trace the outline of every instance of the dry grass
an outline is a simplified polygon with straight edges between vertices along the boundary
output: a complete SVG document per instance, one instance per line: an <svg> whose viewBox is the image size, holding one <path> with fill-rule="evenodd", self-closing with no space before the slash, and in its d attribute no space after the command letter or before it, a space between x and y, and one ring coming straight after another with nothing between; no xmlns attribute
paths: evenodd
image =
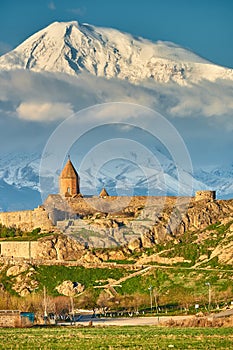
<svg viewBox="0 0 233 350"><path fill-rule="evenodd" d="M190 319L176 320L171 319L163 323L162 325L168 327L207 327L211 328L213 327L217 328L222 327L233 327L233 316L229 317L220 318L206 317L199 317L201 318L194 317Z"/></svg>

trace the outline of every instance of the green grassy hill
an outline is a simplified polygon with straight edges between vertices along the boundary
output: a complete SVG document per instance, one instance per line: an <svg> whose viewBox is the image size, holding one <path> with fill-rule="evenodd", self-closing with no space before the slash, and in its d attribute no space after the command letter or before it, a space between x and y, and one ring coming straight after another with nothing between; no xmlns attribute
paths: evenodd
<svg viewBox="0 0 233 350"><path fill-rule="evenodd" d="M166 241L162 244L156 244L149 248L136 249L131 252L126 246L113 249L101 249L83 250L84 255L97 259L96 267L83 260L83 266L63 266L55 263L48 266L30 262L18 263L1 261L0 288L2 308L15 307L24 301L24 308L33 310L33 297L43 298L42 294L44 286L51 300L61 297L56 288L65 281L81 284L84 288L84 292L72 294L76 306L89 308L100 307L108 309L136 310L150 308L151 300L154 307L159 306L165 313L171 305L173 312L178 309L194 311L195 304L199 304L203 310L207 309L207 305L211 300L211 308L217 308L233 301L233 220L225 220L195 231L189 231L174 240ZM38 232L35 232L32 237L38 236ZM101 266L101 260L105 265ZM113 261L116 265L114 268Z"/></svg>

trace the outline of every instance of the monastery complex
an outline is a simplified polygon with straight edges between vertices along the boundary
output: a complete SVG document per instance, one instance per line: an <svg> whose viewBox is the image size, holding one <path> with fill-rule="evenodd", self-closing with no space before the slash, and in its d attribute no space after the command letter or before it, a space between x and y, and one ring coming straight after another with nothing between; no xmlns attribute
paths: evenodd
<svg viewBox="0 0 233 350"><path fill-rule="evenodd" d="M4 212L0 213L0 223L8 227L14 226L27 231L40 227L44 231L56 231L56 225L58 221L81 218L88 215L93 215L98 212L108 213L111 216L118 215L131 216L133 212L142 207L149 202L149 205L157 205L165 200L170 203L175 201L177 197L160 197L134 196L130 197L124 196L110 196L104 187L98 196L84 198L80 192L80 178L70 159L69 158L60 175L59 182L59 194L53 194L49 195L44 204L32 210L28 210L12 212ZM197 191L194 200L215 200L215 191Z"/></svg>
<svg viewBox="0 0 233 350"><path fill-rule="evenodd" d="M59 182L59 194L52 194L48 196L44 203L37 208L30 210L11 212L4 212L0 213L0 223L8 227L14 227L19 228L24 231L31 231L36 228L40 228L42 232L66 233L85 245L107 247L126 243L142 234L150 232L156 225L157 220L161 217L161 213L165 210L167 214L164 216L169 217L173 207L177 206L177 200L181 207L189 203L195 203L200 201L211 202L215 201L215 191L198 191L194 197L172 197L150 196L110 196L104 187L98 196L86 197L81 194L80 189L80 178L70 159L69 158L60 175ZM167 230L166 225L159 223L163 230ZM192 220L195 226L196 215ZM7 241L3 244L7 245Z"/></svg>

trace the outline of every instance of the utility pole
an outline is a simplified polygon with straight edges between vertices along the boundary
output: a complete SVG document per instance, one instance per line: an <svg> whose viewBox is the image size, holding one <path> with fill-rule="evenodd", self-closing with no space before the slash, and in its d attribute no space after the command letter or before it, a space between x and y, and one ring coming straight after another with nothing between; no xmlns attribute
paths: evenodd
<svg viewBox="0 0 233 350"><path fill-rule="evenodd" d="M72 316L72 320L74 323L74 305L73 296L70 296L71 310Z"/></svg>
<svg viewBox="0 0 233 350"><path fill-rule="evenodd" d="M208 286L208 310L210 313L211 303L211 285L208 281L207 283L204 284Z"/></svg>
<svg viewBox="0 0 233 350"><path fill-rule="evenodd" d="M158 299L158 292L157 290L155 294L154 292L155 304L156 308L157 318L158 324L159 322L159 314Z"/></svg>
<svg viewBox="0 0 233 350"><path fill-rule="evenodd" d="M152 313L153 304L152 303L152 293L153 287L150 285L148 289L150 293L150 299L151 313Z"/></svg>
<svg viewBox="0 0 233 350"><path fill-rule="evenodd" d="M46 292L46 288L44 285L43 289L44 295L44 323L46 326L47 316L47 307Z"/></svg>

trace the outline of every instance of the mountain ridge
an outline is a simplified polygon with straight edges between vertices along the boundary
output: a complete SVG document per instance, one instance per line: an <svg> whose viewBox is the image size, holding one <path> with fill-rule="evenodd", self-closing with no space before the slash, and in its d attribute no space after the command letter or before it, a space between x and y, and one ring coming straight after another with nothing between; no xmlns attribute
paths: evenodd
<svg viewBox="0 0 233 350"><path fill-rule="evenodd" d="M0 57L0 69L4 70L17 69L27 69L38 72L43 71L65 73L71 75L76 75L84 71L96 76L105 77L109 79L116 78L129 81L135 84L141 83L146 80L163 83L174 82L180 85L188 85L197 83L202 80L214 81L217 79L228 79L233 80L233 70L216 65L181 47L173 43L160 41L154 42L140 37L136 38L129 34L113 29L92 26L88 24L81 24L74 22L55 22L31 36L16 48L12 51Z"/></svg>
<svg viewBox="0 0 233 350"><path fill-rule="evenodd" d="M232 116L232 92L233 70L215 65L193 53L173 43L159 41L155 43L143 38L138 38L115 29L101 28L75 22L55 22L30 37L15 49L0 57L0 76L3 87L1 91L1 113L11 124L11 115L29 123L39 122L44 125L49 122L61 120L81 109L97 103L108 102L115 99L139 103L160 111L169 117L194 115L203 113L204 117L220 116L221 123L224 115ZM6 157L2 156L0 160L0 176L2 192L6 193L6 188L12 187L12 191L20 194L19 189L26 188L38 192L38 173L41 150L37 152L35 163L32 154L13 157L6 153ZM217 191L221 197L229 196L233 193L232 182L233 172L229 169L217 169L210 172L194 169L194 173L188 175L200 188L195 187L196 190L210 188ZM133 175L137 180L135 185L138 194L146 193L147 179L142 177L140 173L136 174L135 169L123 165L115 174L102 171L97 180L97 189L101 190L103 186L111 190L115 184L121 183L121 191L126 189L126 183L122 186L124 178L122 174L128 169L128 180L132 187ZM164 174L169 184L169 194L174 194L177 182L174 171L165 164ZM89 191L92 182L90 178L94 173L86 171L82 177L86 184L84 188ZM159 172L154 170L154 178L158 174L157 183L150 175L150 182L160 186ZM152 168L148 162L145 170L151 175ZM199 138L200 132L196 128L196 133L195 137ZM54 189L54 180L51 176L52 188ZM4 210L8 209L5 205L0 203ZM16 208L14 202L9 208ZM16 70L20 70L20 76L16 74ZM27 83L22 88L22 81ZM7 109L4 116L4 105ZM23 200L19 198L19 206ZM221 164L221 160L215 162Z"/></svg>
<svg viewBox="0 0 233 350"><path fill-rule="evenodd" d="M176 170L172 161L167 160L163 165L163 172L153 167L149 158L144 165L144 172L148 175L146 177L133 165L127 164L127 162L117 162L110 167L101 169L97 172L96 164L91 168L87 167L82 168L79 173L81 178L81 192L86 195L97 195L104 186L111 195L147 195L177 195L176 190L178 185L178 181L175 176ZM32 207L41 203L40 186L38 177L40 161L40 154L34 153L30 155L26 153L5 155L5 158L0 158L0 190L2 194L2 198L0 201L0 207L2 211L9 210L32 209ZM218 174L218 169L214 169L210 172L206 172L202 170L194 170L194 174L188 174L188 183L184 185L183 192L179 195L184 195L191 192L189 185L193 182L193 193L198 190L205 190L209 189L216 190L218 198L230 198L233 194L233 186L228 174L232 172L231 167L228 169L221 169L221 173ZM51 193L58 193L58 175L61 169L56 169L56 177L52 174L47 174L47 181ZM34 200L30 199L28 207L24 202L29 200L30 195L36 196ZM6 192L10 190L11 196L7 199ZM12 199L13 193L15 193L15 200Z"/></svg>

